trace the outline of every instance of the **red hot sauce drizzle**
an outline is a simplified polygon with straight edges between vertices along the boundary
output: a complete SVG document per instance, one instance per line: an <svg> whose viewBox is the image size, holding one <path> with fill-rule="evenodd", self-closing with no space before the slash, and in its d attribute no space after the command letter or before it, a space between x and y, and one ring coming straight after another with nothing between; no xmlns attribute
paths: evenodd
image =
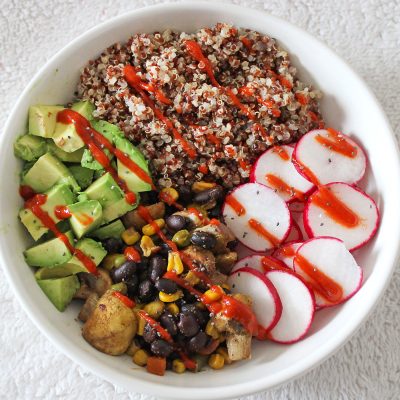
<svg viewBox="0 0 400 400"><path fill-rule="evenodd" d="M33 197L25 202L25 208L30 209L33 213L41 222L44 226L52 231L57 238L61 240L72 254L78 258L87 269L90 273L97 275L98 273L96 267L96 265L90 257L89 257L80 250L75 248L70 242L68 238L64 233L60 232L55 223L46 211L41 208L47 201L47 195L43 194L38 194Z"/></svg>
<svg viewBox="0 0 400 400"><path fill-rule="evenodd" d="M155 116L167 126L168 130L172 132L174 139L178 141L183 149L192 160L196 157L196 151L182 135L175 127L172 121L168 118L162 112L145 92L144 85L145 83L137 73L136 69L131 65L126 65L124 68L124 76L127 82L141 97L145 104L153 110Z"/></svg>
<svg viewBox="0 0 400 400"><path fill-rule="evenodd" d="M264 271L266 272L274 270L282 271L286 271L289 269L280 262L278 261L273 259L273 258L268 256L264 256L261 261L261 264Z"/></svg>
<svg viewBox="0 0 400 400"><path fill-rule="evenodd" d="M266 229L260 222L252 218L248 220L248 224L255 232L264 238L271 243L273 247L277 247L280 243L280 240Z"/></svg>
<svg viewBox="0 0 400 400"><path fill-rule="evenodd" d="M220 89L226 93L229 97L234 105L245 115L253 122L256 129L260 131L265 140L268 136L264 128L257 120L256 116L252 110L247 106L241 102L237 95L233 92L231 88L222 86L215 77L211 63L208 58L204 55L200 46L196 41L190 40L185 40L184 44L185 44L187 50L192 57L199 63L198 67L206 73L211 81L212 85Z"/></svg>
<svg viewBox="0 0 400 400"><path fill-rule="evenodd" d="M311 196L311 202L318 206L319 208L323 209L326 214L332 219L339 224L344 226L348 228L353 228L357 227L360 223L360 219L358 215L345 204L335 196L329 188L321 186L315 194Z"/></svg>
<svg viewBox="0 0 400 400"><path fill-rule="evenodd" d="M314 265L309 262L306 258L296 253L295 261L302 271L307 275L311 282L309 282L315 291L327 300L332 303L336 303L342 299L343 295L343 288L337 283L321 271Z"/></svg>
<svg viewBox="0 0 400 400"><path fill-rule="evenodd" d="M113 296L117 298L128 307L131 308L135 307L135 305L136 305L134 301L128 297L117 291L114 291L112 294Z"/></svg>
<svg viewBox="0 0 400 400"><path fill-rule="evenodd" d="M282 193L284 192L288 193L291 197L292 198L296 198L303 202L304 198L304 194L290 186L280 178L277 176L273 174L266 174L265 177L267 184L278 191Z"/></svg>
<svg viewBox="0 0 400 400"><path fill-rule="evenodd" d="M241 216L245 215L246 211L243 205L234 197L232 193L226 197L225 202L227 204L233 209L237 216Z"/></svg>
<svg viewBox="0 0 400 400"><path fill-rule="evenodd" d="M345 137L335 130L331 128L326 128L329 138L318 134L315 138L317 142L335 152L343 155L349 158L355 158L357 155L357 148L348 142Z"/></svg>

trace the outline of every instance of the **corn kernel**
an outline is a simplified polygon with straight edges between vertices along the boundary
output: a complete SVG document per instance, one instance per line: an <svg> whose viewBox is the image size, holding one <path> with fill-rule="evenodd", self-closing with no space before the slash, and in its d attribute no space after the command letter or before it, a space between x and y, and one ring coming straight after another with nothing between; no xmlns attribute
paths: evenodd
<svg viewBox="0 0 400 400"><path fill-rule="evenodd" d="M144 330L144 328L146 324L146 320L139 315L137 314L138 323L137 334L138 335L143 336Z"/></svg>
<svg viewBox="0 0 400 400"><path fill-rule="evenodd" d="M149 236L145 235L141 238L140 246L143 252L144 257L148 257L152 255L159 247L155 245L153 241Z"/></svg>
<svg viewBox="0 0 400 400"><path fill-rule="evenodd" d="M160 229L162 229L165 225L165 220L163 219L156 219L152 224L148 224L146 225L142 228L142 232L144 235L151 236L156 234L157 232L157 231L153 224L155 223L158 227Z"/></svg>
<svg viewBox="0 0 400 400"><path fill-rule="evenodd" d="M186 368L183 362L179 359L174 359L172 363L172 370L177 373L184 373L186 369Z"/></svg>
<svg viewBox="0 0 400 400"><path fill-rule="evenodd" d="M173 315L178 315L180 310L179 311L179 307L174 303L169 303L167 306L167 310Z"/></svg>
<svg viewBox="0 0 400 400"><path fill-rule="evenodd" d="M224 366L225 361L223 356L219 354L215 354L215 353L211 355L208 360L208 365L213 369L222 369Z"/></svg>
<svg viewBox="0 0 400 400"><path fill-rule="evenodd" d="M172 202L178 201L179 195L178 191L171 187L166 187L168 188L163 188L160 192L160 200L165 202L168 204L172 204Z"/></svg>
<svg viewBox="0 0 400 400"><path fill-rule="evenodd" d="M183 296L182 291L178 290L178 291L172 294L168 294L164 292L160 291L159 294L159 298L162 302L171 303L176 301Z"/></svg>
<svg viewBox="0 0 400 400"><path fill-rule="evenodd" d="M216 328L211 320L207 323L205 330L205 333L210 336L215 340L217 340L220 336L220 334Z"/></svg>
<svg viewBox="0 0 400 400"><path fill-rule="evenodd" d="M133 356L133 362L138 365L141 366L145 366L147 363L148 357L149 357L146 351L142 349L140 349L136 351Z"/></svg>
<svg viewBox="0 0 400 400"><path fill-rule="evenodd" d="M189 271L184 278L184 280L190 284L192 286L193 286L197 285L200 281L200 280L194 272L190 271Z"/></svg>
<svg viewBox="0 0 400 400"><path fill-rule="evenodd" d="M118 268L121 264L127 260L123 254L108 254L103 260L101 264L101 267L109 271L114 268Z"/></svg>
<svg viewBox="0 0 400 400"><path fill-rule="evenodd" d="M173 271L177 274L179 275L183 273L184 269L182 261L178 253L176 252L169 252L168 256L168 260L167 271Z"/></svg>
<svg viewBox="0 0 400 400"><path fill-rule="evenodd" d="M223 347L218 347L218 350L217 348L216 353L221 355L224 359L224 363L228 365L231 364L232 364L233 361L230 358L227 349Z"/></svg>
<svg viewBox="0 0 400 400"><path fill-rule="evenodd" d="M193 183L192 187L192 191L195 193L198 193L212 188L216 186L216 183L201 181Z"/></svg>
<svg viewBox="0 0 400 400"><path fill-rule="evenodd" d="M140 348L137 344L135 340L134 339L126 351L125 353L130 356L132 357Z"/></svg>
<svg viewBox="0 0 400 400"><path fill-rule="evenodd" d="M152 318L157 319L160 317L164 310L165 306L163 302L157 300L149 303L144 306L143 310L149 314Z"/></svg>
<svg viewBox="0 0 400 400"><path fill-rule="evenodd" d="M132 245L139 241L141 236L139 232L137 232L133 227L129 227L131 228L126 229L121 235L122 240L128 245Z"/></svg>
<svg viewBox="0 0 400 400"><path fill-rule="evenodd" d="M213 286L213 287L205 292L204 295L210 303L211 302L215 302L221 299L223 293L223 289L219 286Z"/></svg>

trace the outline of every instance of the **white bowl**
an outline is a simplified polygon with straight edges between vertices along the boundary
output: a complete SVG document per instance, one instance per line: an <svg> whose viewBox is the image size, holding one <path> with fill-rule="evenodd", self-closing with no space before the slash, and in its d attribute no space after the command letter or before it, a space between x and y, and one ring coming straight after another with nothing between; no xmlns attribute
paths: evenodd
<svg viewBox="0 0 400 400"><path fill-rule="evenodd" d="M399 155L395 140L383 111L366 85L343 61L324 45L302 30L284 21L261 12L230 5L192 2L146 8L123 15L94 28L74 41L52 58L30 83L20 97L10 116L0 142L0 178L2 193L0 200L0 235L1 263L18 298L30 317L48 338L73 360L113 383L131 390L176 399L230 398L263 390L285 382L309 370L325 359L345 343L365 319L384 291L399 255L400 219L400 170ZM28 236L17 220L17 212L22 203L18 195L18 176L21 165L13 156L13 142L18 135L25 131L29 105L37 103L65 103L72 100L80 69L88 60L97 56L103 49L117 41L123 41L136 32L150 32L167 28L189 31L214 24L220 21L228 22L262 32L276 38L288 50L303 79L313 83L323 91L322 110L328 124L354 136L366 149L370 162L368 175L361 184L376 198L382 214L381 225L376 238L356 255L365 272L365 283L356 296L342 306L318 312L311 332L303 341L289 346L266 343L255 343L252 360L231 365L223 370L181 375L169 373L163 378L146 373L144 369L136 368L128 357L113 357L102 354L86 343L80 333L80 326L75 320L78 310L74 305L63 313L58 313L36 284L32 273L25 264L22 253L29 243Z"/></svg>

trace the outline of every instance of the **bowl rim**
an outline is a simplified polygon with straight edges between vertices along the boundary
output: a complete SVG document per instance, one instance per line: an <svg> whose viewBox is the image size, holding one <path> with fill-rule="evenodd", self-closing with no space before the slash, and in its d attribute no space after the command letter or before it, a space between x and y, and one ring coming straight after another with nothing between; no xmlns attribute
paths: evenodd
<svg viewBox="0 0 400 400"><path fill-rule="evenodd" d="M267 377L262 377L248 382L235 384L229 381L229 390L224 386L209 388L198 388L170 386L163 384L161 380L157 382L150 382L132 375L129 379L131 387L133 382L140 392L165 398L184 399L190 398L194 399L215 398L221 399L253 394L285 383L303 375L319 365L345 344L360 327L376 306L386 289L395 268L400 258L400 242L391 261L391 266L386 276L380 279L376 289L368 299L362 311L351 319L346 326L338 330L336 336L330 338L318 354L309 356L277 374ZM186 10L192 12L210 9L215 12L220 12L222 20L227 4L219 2L214 3L203 1L161 4L135 9L112 18L95 26L81 34L53 55L39 70L33 77L23 91L14 105L6 122L3 133L0 138L0 155L5 147L4 143L20 105L27 94L36 84L44 73L52 66L63 53L71 49L83 41L88 41L97 35L117 24L135 17L143 16L164 10ZM108 381L119 385L129 390L127 380L116 370L105 365L100 366L90 354L76 347L71 347L70 344L58 330L50 324L48 319L35 313L35 305L29 302L28 296L19 287L18 282L13 279L12 273L6 266L2 243L0 243L0 262L10 285L23 309L41 332L63 353L76 363L83 366L96 375ZM371 101L382 117L382 123L390 136L397 161L397 176L400 177L400 152L394 135L385 112L372 91L350 66L327 45L306 31L281 18L272 15L264 11L236 5L229 4L230 11L237 13L244 13L249 17L258 15L262 12L269 20L274 20L287 27L323 48L334 58L346 68L352 80L357 81L369 95Z"/></svg>

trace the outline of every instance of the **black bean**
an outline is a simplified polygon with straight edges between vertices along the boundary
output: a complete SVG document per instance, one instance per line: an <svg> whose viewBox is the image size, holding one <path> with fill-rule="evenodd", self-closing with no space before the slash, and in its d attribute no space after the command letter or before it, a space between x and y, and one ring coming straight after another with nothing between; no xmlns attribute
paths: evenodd
<svg viewBox="0 0 400 400"><path fill-rule="evenodd" d="M184 292L184 296L183 298L185 302L190 303L196 302L197 300L196 296L195 296L191 293L190 292L185 290Z"/></svg>
<svg viewBox="0 0 400 400"><path fill-rule="evenodd" d="M208 203L212 201L216 201L220 200L224 196L224 192L222 187L220 186L215 186L215 187L203 191L196 194L193 198L194 203L201 204L199 205Z"/></svg>
<svg viewBox="0 0 400 400"><path fill-rule="evenodd" d="M173 316L169 312L165 312L161 315L160 320L160 322L163 327L173 336L177 334L178 330Z"/></svg>
<svg viewBox="0 0 400 400"><path fill-rule="evenodd" d="M179 195L179 202L183 204L187 204L191 203L192 198L191 193L190 187L185 185L183 186L182 186L178 189Z"/></svg>
<svg viewBox="0 0 400 400"><path fill-rule="evenodd" d="M139 274L139 281L142 282L149 279L149 271L146 269L142 270L141 270Z"/></svg>
<svg viewBox="0 0 400 400"><path fill-rule="evenodd" d="M131 279L125 282L126 286L127 286L128 294L129 297L132 298L137 294L139 284L139 280L137 276L135 274Z"/></svg>
<svg viewBox="0 0 400 400"><path fill-rule="evenodd" d="M169 230L173 232L176 232L180 230L185 229L188 223L188 221L184 216L180 215L173 214L166 219L166 224Z"/></svg>
<svg viewBox="0 0 400 400"><path fill-rule="evenodd" d="M159 244L160 249L161 250L157 253L164 256L167 256L170 251L172 250L167 243L162 242L162 243Z"/></svg>
<svg viewBox="0 0 400 400"><path fill-rule="evenodd" d="M108 253L120 253L122 249L123 245L123 243L121 239L117 239L117 238L112 237L107 239L103 242L104 249L105 248L106 249Z"/></svg>
<svg viewBox="0 0 400 400"><path fill-rule="evenodd" d="M146 279L139 284L139 297L141 301L146 302L151 301L155 293L155 289L154 286L150 280Z"/></svg>
<svg viewBox="0 0 400 400"><path fill-rule="evenodd" d="M155 339L151 345L151 350L154 355L161 357L167 357L172 353L173 349L173 345L164 340L160 339Z"/></svg>
<svg viewBox="0 0 400 400"><path fill-rule="evenodd" d="M211 218L219 219L221 215L221 205L218 205L213 208L209 210L208 211L208 217Z"/></svg>
<svg viewBox="0 0 400 400"><path fill-rule="evenodd" d="M130 280L135 274L137 270L137 266L135 262L131 261L125 261L121 266L117 268L112 270L110 274L112 279L114 283L124 282Z"/></svg>
<svg viewBox="0 0 400 400"><path fill-rule="evenodd" d="M155 284L156 280L160 279L166 271L167 267L167 260L160 255L157 254L152 257L149 262L149 276L150 280Z"/></svg>
<svg viewBox="0 0 400 400"><path fill-rule="evenodd" d="M204 348L208 340L208 336L202 331L199 331L196 335L189 340L188 345L188 350L193 353L198 352Z"/></svg>
<svg viewBox="0 0 400 400"><path fill-rule="evenodd" d="M143 334L143 339L148 343L152 343L157 337L157 332L150 324L146 323L144 327Z"/></svg>
<svg viewBox="0 0 400 400"><path fill-rule="evenodd" d="M150 191L146 192L142 192L140 195L140 200L141 204L146 205L150 205L158 202L158 192L156 191Z"/></svg>
<svg viewBox="0 0 400 400"><path fill-rule="evenodd" d="M191 337L195 335L196 335L200 328L195 316L196 315L185 313L181 313L179 317L178 327L180 332L185 336L187 337Z"/></svg>
<svg viewBox="0 0 400 400"><path fill-rule="evenodd" d="M162 278L158 280L157 280L155 284L155 286L158 290L168 294L175 294L178 289L178 285L174 281L167 279Z"/></svg>
<svg viewBox="0 0 400 400"><path fill-rule="evenodd" d="M234 251L237 246L239 242L238 239L234 239L234 240L227 243L227 246L229 250Z"/></svg>
<svg viewBox="0 0 400 400"><path fill-rule="evenodd" d="M191 239L191 243L204 249L210 250L214 248L217 242L217 240L215 236L209 232L195 231L192 235L190 241Z"/></svg>
<svg viewBox="0 0 400 400"><path fill-rule="evenodd" d="M194 304L185 304L181 306L181 312L187 314L193 314L199 324L199 325L204 326L208 321L209 317L209 313L200 309Z"/></svg>

